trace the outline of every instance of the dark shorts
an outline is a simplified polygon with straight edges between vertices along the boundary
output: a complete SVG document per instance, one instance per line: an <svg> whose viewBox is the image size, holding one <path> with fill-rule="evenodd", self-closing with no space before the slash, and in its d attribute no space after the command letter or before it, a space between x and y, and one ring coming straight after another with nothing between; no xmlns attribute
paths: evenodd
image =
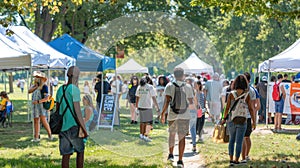
<svg viewBox="0 0 300 168"><path fill-rule="evenodd" d="M247 121L247 126L245 134L244 138L245 137L250 137L250 136L252 132L252 127L251 118L248 118Z"/></svg>
<svg viewBox="0 0 300 168"><path fill-rule="evenodd" d="M182 119L178 119L173 121L168 121L169 131L171 133L177 133L183 135L187 135L189 131L189 120Z"/></svg>
<svg viewBox="0 0 300 168"><path fill-rule="evenodd" d="M65 131L59 133L59 144L60 154L62 155L73 154L74 150L76 152L83 152L85 147L84 144L83 138L79 138L78 136L79 128L78 126L73 126L75 127L71 127L69 130Z"/></svg>

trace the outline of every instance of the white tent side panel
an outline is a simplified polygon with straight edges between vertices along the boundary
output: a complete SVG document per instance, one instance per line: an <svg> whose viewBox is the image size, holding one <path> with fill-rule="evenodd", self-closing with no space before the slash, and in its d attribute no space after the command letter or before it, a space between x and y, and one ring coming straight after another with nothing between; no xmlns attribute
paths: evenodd
<svg viewBox="0 0 300 168"><path fill-rule="evenodd" d="M30 67L31 65L31 56L29 55L23 55L21 56L14 56L4 57L0 57L0 69L11 69L21 67Z"/></svg>
<svg viewBox="0 0 300 168"><path fill-rule="evenodd" d="M142 66L132 59L129 60L125 63L116 69L117 73L148 73L148 68Z"/></svg>

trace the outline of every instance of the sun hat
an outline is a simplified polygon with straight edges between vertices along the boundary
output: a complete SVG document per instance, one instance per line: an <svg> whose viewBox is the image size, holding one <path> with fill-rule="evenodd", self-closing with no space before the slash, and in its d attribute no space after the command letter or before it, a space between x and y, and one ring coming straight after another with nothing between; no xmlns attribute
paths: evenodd
<svg viewBox="0 0 300 168"><path fill-rule="evenodd" d="M34 71L33 74L34 77L44 79L42 80L47 81L47 77L46 77L45 73L44 73L40 71Z"/></svg>

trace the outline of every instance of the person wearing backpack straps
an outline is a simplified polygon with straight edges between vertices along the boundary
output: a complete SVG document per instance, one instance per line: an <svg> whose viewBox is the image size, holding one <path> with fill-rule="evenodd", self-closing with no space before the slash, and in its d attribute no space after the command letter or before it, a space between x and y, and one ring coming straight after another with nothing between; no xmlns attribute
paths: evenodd
<svg viewBox="0 0 300 168"><path fill-rule="evenodd" d="M61 105L58 101L55 106L59 108L60 115L64 113L63 118L63 122L61 131L59 134L59 147L60 153L62 156L61 168L68 168L69 166L70 157L74 151L77 153L76 162L76 168L83 168L84 162L84 151L85 147L84 144L84 140L88 135L82 115L80 107L80 91L78 87L78 80L80 72L79 68L75 66L71 66L67 72L68 80L67 84L60 87L57 91L56 100L62 100Z"/></svg>
<svg viewBox="0 0 300 168"><path fill-rule="evenodd" d="M277 79L278 79L277 82L276 81L274 85L278 85L278 90L279 100L274 100L274 96L272 92L272 95L273 99L275 102L275 110L274 127L275 127L274 130L276 132L281 132L282 130L281 126L283 110L284 108L284 102L286 97L286 93L284 87L285 86L281 83L283 79L283 75L282 74L278 74ZM274 90L273 91L274 93Z"/></svg>
<svg viewBox="0 0 300 168"><path fill-rule="evenodd" d="M39 71L34 71L33 76L35 77L34 80L34 84L28 91L28 93L32 93L32 103L33 115L34 121L33 119L34 129L34 138L31 142L39 142L40 140L40 119L42 123L48 134L49 141L53 139L49 125L46 118L47 114L47 111L42 104L48 100L48 88L46 84L47 79L45 74Z"/></svg>
<svg viewBox="0 0 300 168"><path fill-rule="evenodd" d="M175 137L176 133L178 134L179 146L179 159L177 163L177 167L183 167L183 162L182 160L185 147L185 137L189 131L189 124L190 116L189 109L196 109L195 105L192 108L193 102L193 91L190 85L186 85L183 81L184 81L184 70L179 67L174 69L175 82L171 82L166 86L165 91L165 101L161 115L161 123L163 124L165 121L165 113L170 105L171 106L170 111L167 118L168 122L169 130L169 153L168 160L174 162L174 157L173 152L175 144ZM181 100L185 103L178 104L184 106L177 111L173 111L178 108L172 108L173 103L173 99L176 100L175 96L176 90L180 89L180 93L182 93L178 95L185 97L186 99ZM176 107L177 102L174 106ZM188 105L190 107L185 107Z"/></svg>
<svg viewBox="0 0 300 168"><path fill-rule="evenodd" d="M227 124L229 132L229 141L228 148L229 152L230 164L231 166L240 164L239 160L241 152L242 152L242 147L243 141L247 126L246 119L246 114L245 114L243 122L236 122L234 117L233 111L240 110L249 110L247 109L235 109L240 106L237 104L240 99L246 103L248 107L242 106L239 107L249 108L250 113L252 121L252 129L256 128L255 116L252 104L250 100L248 82L245 76L246 75L238 75L234 81L233 86L233 91L229 94L224 115L224 120L223 118L221 124L225 124L227 121ZM235 143L236 143L236 146L235 159L233 159Z"/></svg>

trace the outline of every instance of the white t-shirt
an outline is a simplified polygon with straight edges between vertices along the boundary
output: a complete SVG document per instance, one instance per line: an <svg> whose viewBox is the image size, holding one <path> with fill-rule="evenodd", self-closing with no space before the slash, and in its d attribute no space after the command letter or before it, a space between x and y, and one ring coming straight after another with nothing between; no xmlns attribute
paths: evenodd
<svg viewBox="0 0 300 168"><path fill-rule="evenodd" d="M112 82L111 91L113 94L116 94L118 90L118 94L122 94L120 92L120 83L122 83L118 80L116 80Z"/></svg>
<svg viewBox="0 0 300 168"><path fill-rule="evenodd" d="M179 114L174 113L170 107L170 112L168 114L168 121L173 121L179 119L185 119L189 120L190 118L190 111L188 107L187 110L185 113ZM181 86L184 84L183 89L184 90L186 94L186 98L193 98L193 91L191 86L184 83L180 84L180 82L178 82L178 85ZM168 83L165 89L165 95L167 95L173 97L175 93L175 87L173 83L171 82L169 83Z"/></svg>
<svg viewBox="0 0 300 168"><path fill-rule="evenodd" d="M22 78L19 82L20 84L20 88L24 88L25 82L24 78L23 80Z"/></svg>
<svg viewBox="0 0 300 168"><path fill-rule="evenodd" d="M87 86L84 86L84 94L90 94L90 90L89 86L85 85Z"/></svg>
<svg viewBox="0 0 300 168"><path fill-rule="evenodd" d="M152 97L157 95L156 94L156 93L153 86L149 84L145 84L147 85L141 86L139 85L136 91L136 96L140 98L139 99L138 106L136 107L141 108L152 109L153 105L153 102Z"/></svg>

